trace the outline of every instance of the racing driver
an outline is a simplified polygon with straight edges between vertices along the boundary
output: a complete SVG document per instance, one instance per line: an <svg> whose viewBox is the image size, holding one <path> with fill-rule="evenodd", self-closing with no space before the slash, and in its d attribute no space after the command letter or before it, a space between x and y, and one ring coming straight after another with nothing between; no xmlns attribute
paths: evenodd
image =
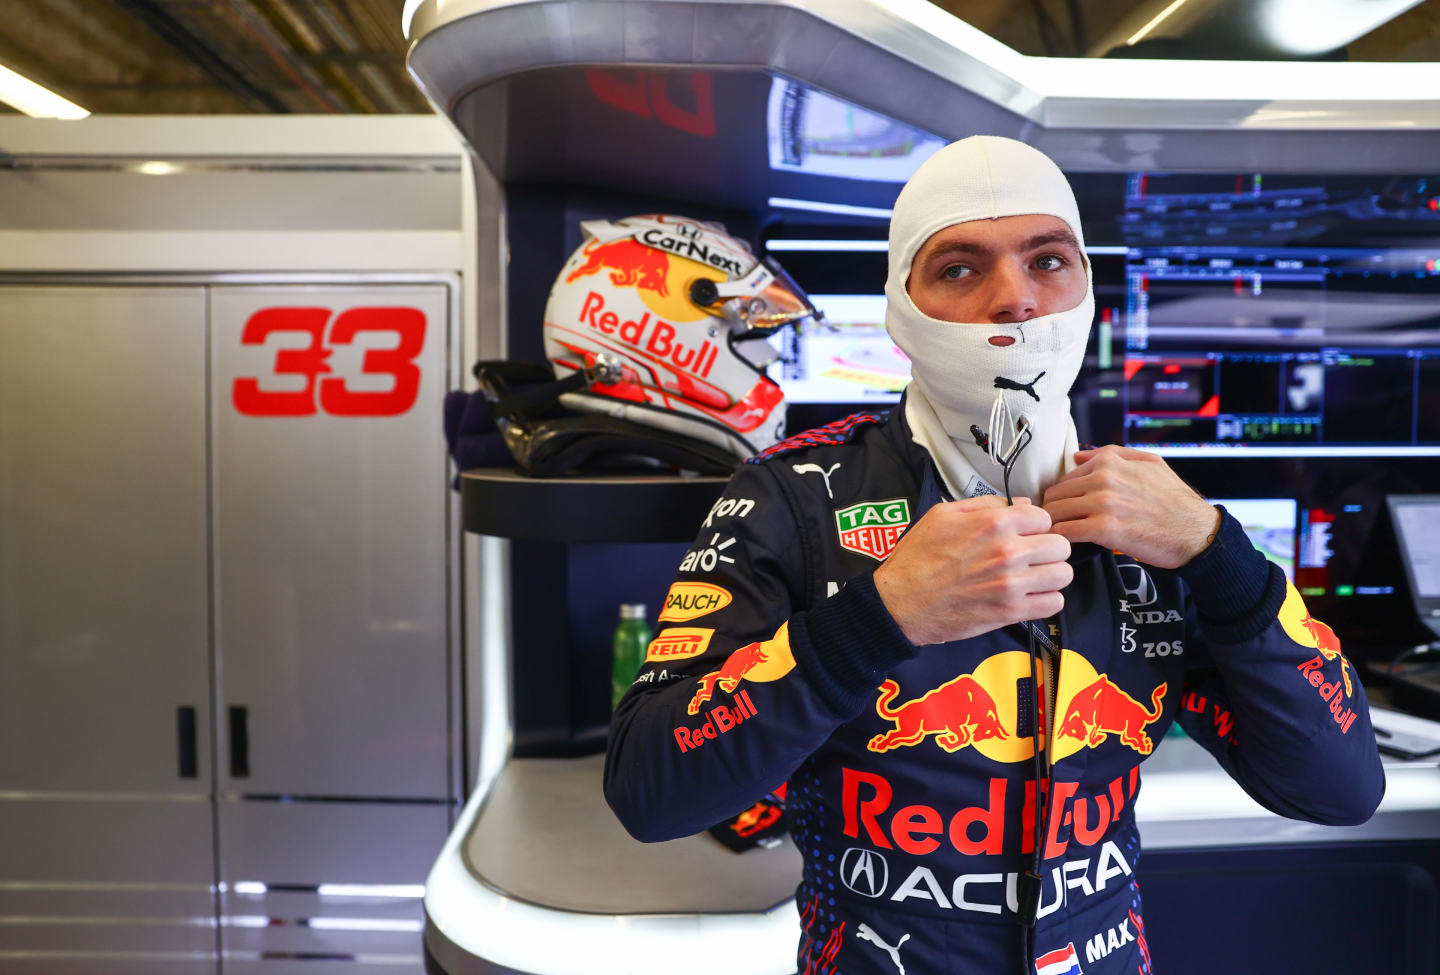
<svg viewBox="0 0 1440 975"><path fill-rule="evenodd" d="M893 412L861 414L786 439L750 458L729 482L667 595L660 632L613 720L605 773L606 798L627 831L644 842L686 837L736 814L782 783L805 870L796 894L803 925L796 959L799 972L887 973L1070 972L1103 975L1152 972L1136 878L1138 768L1177 720L1259 804L1283 816L1324 824L1359 824L1373 815L1385 788L1363 688L1329 627L1312 617L1281 569L1256 550L1232 515L1202 499L1156 455L1115 445L1080 450L1067 396L1082 363L1095 300L1076 202L1064 175L1045 155L1015 140L976 135L940 150L920 168L898 197L889 231L887 330L912 363L914 380Z"/></svg>

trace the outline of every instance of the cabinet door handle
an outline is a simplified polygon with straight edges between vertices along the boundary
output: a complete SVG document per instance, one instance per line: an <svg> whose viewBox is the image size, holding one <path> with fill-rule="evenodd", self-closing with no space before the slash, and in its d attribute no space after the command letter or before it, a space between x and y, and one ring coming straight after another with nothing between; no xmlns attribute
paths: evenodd
<svg viewBox="0 0 1440 975"><path fill-rule="evenodd" d="M248 709L242 706L230 706L229 712L230 774L232 778L246 778L250 774L249 761Z"/></svg>
<svg viewBox="0 0 1440 975"><path fill-rule="evenodd" d="M197 778L196 708L192 706L179 706L177 712L178 773L180 778L193 779Z"/></svg>

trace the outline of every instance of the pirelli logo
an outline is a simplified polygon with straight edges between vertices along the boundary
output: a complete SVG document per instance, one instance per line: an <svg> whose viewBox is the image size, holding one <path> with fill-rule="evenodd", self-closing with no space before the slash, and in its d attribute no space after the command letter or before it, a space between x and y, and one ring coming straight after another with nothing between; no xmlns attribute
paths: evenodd
<svg viewBox="0 0 1440 975"><path fill-rule="evenodd" d="M703 616L727 606L732 600L731 592L722 587L708 583L692 582L675 582L667 593L663 609L658 619L661 622L682 622Z"/></svg>
<svg viewBox="0 0 1440 975"><path fill-rule="evenodd" d="M694 657L705 653L715 629L709 628L672 627L665 630L650 643L645 658L646 662L661 662Z"/></svg>

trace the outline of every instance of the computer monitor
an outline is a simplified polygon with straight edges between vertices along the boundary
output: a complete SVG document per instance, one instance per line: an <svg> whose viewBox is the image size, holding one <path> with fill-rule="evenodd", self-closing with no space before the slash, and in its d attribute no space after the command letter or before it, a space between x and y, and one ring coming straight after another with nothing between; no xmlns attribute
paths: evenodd
<svg viewBox="0 0 1440 975"><path fill-rule="evenodd" d="M1243 527L1252 544L1270 560L1280 566L1290 582L1294 583L1297 548L1297 531L1298 501L1292 498L1237 499L1225 498L1212 498L1210 503L1222 505Z"/></svg>
<svg viewBox="0 0 1440 975"><path fill-rule="evenodd" d="M1440 495L1388 495L1387 499L1401 559L1410 588L1415 609L1421 620L1440 637Z"/></svg>
<svg viewBox="0 0 1440 975"><path fill-rule="evenodd" d="M894 343L885 328L886 299L883 294L811 294L812 301L824 313L824 320L804 322L798 329L786 330L771 340L780 343L781 360L771 376L781 384L789 403L895 403L911 377L910 362Z"/></svg>

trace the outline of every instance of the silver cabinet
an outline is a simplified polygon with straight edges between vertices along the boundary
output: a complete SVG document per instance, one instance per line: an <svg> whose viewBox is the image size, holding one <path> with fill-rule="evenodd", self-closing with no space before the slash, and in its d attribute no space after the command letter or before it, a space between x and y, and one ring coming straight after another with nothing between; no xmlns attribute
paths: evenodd
<svg viewBox="0 0 1440 975"><path fill-rule="evenodd" d="M335 965L324 971L371 971L374 964L390 975L418 975L422 968L423 891L426 874L446 836L450 811L443 805L310 802L224 802L220 807L221 914L223 971L278 975L308 975L319 961Z"/></svg>
<svg viewBox="0 0 1440 975"><path fill-rule="evenodd" d="M219 780L222 794L419 798L447 797L451 729L447 677L447 463L440 412L447 383L448 291L444 286L256 286L213 287L211 296L217 664L221 737Z"/></svg>
<svg viewBox="0 0 1440 975"><path fill-rule="evenodd" d="M0 837L0 972L214 971L210 702L206 513L205 289L198 287L50 287L0 286Z"/></svg>
<svg viewBox="0 0 1440 975"><path fill-rule="evenodd" d="M450 386L453 283L355 278L337 284L243 283L0 283L0 975L255 972L317 975L375 964L419 975L422 883L454 812L459 726L455 692L456 561L442 420L443 393Z"/></svg>

